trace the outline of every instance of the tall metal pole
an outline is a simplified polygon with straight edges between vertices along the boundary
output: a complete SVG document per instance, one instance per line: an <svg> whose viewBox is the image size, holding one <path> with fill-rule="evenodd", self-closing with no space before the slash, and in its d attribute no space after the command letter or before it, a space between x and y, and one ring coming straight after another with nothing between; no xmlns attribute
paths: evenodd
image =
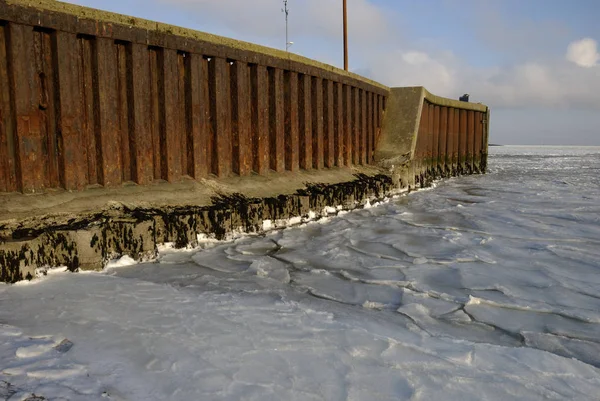
<svg viewBox="0 0 600 401"><path fill-rule="evenodd" d="M348 71L348 47L347 26L347 0L343 0L343 29L344 51L344 70Z"/></svg>

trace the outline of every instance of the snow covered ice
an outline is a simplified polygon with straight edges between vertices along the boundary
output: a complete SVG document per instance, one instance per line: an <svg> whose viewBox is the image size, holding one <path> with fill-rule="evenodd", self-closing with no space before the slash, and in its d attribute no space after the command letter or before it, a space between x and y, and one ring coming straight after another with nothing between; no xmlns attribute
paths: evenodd
<svg viewBox="0 0 600 401"><path fill-rule="evenodd" d="M491 147L489 175L462 177L440 182L433 191L417 192L374 207L283 230L223 243L207 242L201 249L180 251L163 248L157 262L132 265L130 260L118 261L101 273L56 272L36 281L0 286L0 399L23 400L34 395L53 400L519 400L600 400L600 148Z"/></svg>

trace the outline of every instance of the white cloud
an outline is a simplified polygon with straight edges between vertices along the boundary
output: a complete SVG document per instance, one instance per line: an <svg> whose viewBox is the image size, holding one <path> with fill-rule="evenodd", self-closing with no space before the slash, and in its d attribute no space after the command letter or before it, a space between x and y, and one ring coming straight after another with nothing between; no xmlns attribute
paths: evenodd
<svg viewBox="0 0 600 401"><path fill-rule="evenodd" d="M445 97L456 98L464 93L470 93L473 101L481 101L493 107L525 108L538 107L600 109L600 76L595 69L582 69L577 66L558 59L551 62L527 61L510 66L500 66L487 68L470 66L450 52L429 52L411 49L373 55L369 56L368 74L374 79L390 86L424 86L433 93Z"/></svg>
<svg viewBox="0 0 600 401"><path fill-rule="evenodd" d="M566 56L567 60L581 67L589 68L598 65L600 58L600 54L598 50L597 42L593 39L589 38L586 38L570 43L568 47Z"/></svg>

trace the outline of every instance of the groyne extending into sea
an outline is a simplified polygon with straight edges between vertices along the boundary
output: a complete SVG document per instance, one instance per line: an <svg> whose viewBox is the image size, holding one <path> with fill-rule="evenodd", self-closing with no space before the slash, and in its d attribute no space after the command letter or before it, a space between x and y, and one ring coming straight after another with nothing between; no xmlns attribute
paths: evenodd
<svg viewBox="0 0 600 401"><path fill-rule="evenodd" d="M0 281L12 282L33 277L38 268L64 265L71 269L101 269L109 259L126 254L138 260L155 256L158 244L169 242L180 248L195 243L202 234L224 239L231 232L259 232L273 222L327 213L328 207L349 210L397 192L427 186L436 178L486 172L489 110L485 105L440 98L421 87L391 88L345 71L293 54L204 33L54 1L0 0Z"/></svg>

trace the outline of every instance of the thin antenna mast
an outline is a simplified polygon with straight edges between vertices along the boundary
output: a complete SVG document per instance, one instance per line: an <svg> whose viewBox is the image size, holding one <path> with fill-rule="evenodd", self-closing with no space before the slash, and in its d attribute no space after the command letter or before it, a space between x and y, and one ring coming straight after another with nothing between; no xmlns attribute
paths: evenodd
<svg viewBox="0 0 600 401"><path fill-rule="evenodd" d="M283 0L284 6L285 7L281 11L285 13L286 29L286 41L285 45L286 51L289 51L289 47L294 44L292 43L294 42L290 42L288 36L288 19L289 11L288 4L288 0Z"/></svg>

